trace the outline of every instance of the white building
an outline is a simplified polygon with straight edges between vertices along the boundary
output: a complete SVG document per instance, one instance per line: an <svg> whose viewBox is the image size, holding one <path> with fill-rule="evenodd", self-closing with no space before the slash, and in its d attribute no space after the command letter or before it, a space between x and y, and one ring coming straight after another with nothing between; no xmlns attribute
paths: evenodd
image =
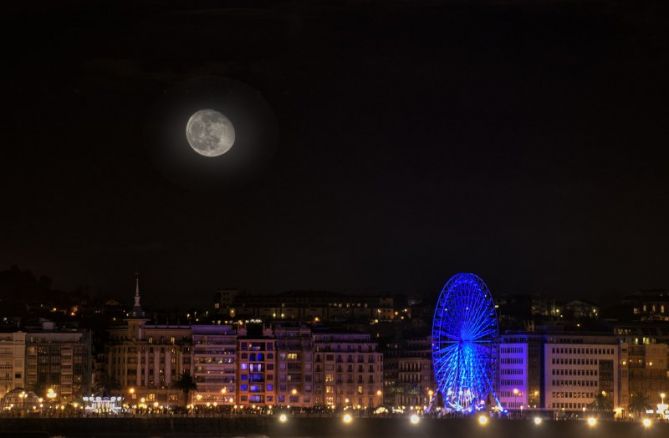
<svg viewBox="0 0 669 438"><path fill-rule="evenodd" d="M528 334L503 335L500 340L498 367L498 381L497 394L500 402L504 408L510 410L533 409L542 407L542 364L541 360L542 346L544 340L543 336Z"/></svg>
<svg viewBox="0 0 669 438"><path fill-rule="evenodd" d="M516 343L502 343L499 347L499 388L498 393L499 401L505 409L512 410L517 410L523 407L527 407L529 402L528 397L528 345L525 341Z"/></svg>
<svg viewBox="0 0 669 438"><path fill-rule="evenodd" d="M611 408L620 407L623 400L624 386L619 376L620 372L620 366L625 360L621 346L614 337L594 336L556 335L547 337L544 347L544 356L545 408L569 411L581 411L588 408L600 394L610 401Z"/></svg>

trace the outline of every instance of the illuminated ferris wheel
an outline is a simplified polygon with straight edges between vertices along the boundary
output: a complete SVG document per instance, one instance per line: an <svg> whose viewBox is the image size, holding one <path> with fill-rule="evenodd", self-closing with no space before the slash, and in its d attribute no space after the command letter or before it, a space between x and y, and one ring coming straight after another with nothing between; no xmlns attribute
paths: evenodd
<svg viewBox="0 0 669 438"><path fill-rule="evenodd" d="M440 293L434 315L432 333L432 346L433 364L437 388L442 398L446 409L457 412L470 413L482 409L489 403L498 405L494 390L496 355L496 342L498 334L498 324L494 303L487 287L481 278L472 273L459 273L450 278Z"/></svg>

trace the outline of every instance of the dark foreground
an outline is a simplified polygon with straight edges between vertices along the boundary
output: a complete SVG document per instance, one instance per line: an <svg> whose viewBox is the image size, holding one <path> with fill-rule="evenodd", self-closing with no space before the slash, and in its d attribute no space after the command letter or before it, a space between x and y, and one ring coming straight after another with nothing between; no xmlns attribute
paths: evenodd
<svg viewBox="0 0 669 438"><path fill-rule="evenodd" d="M58 419L36 418L0 418L0 437L113 437L250 437L301 437L402 438L406 437L483 438L516 438L549 437L562 438L595 437L608 438L669 437L669 424L655 422L651 428L645 430L639 422L624 422L602 421L594 428L588 427L584 421L545 421L538 427L530 420L493 420L485 427L481 426L473 419L422 419L418 425L411 425L407 418L355 418L351 424L345 425L338 417L316 418L290 418L284 425L272 417L248 417L194 418L66 418Z"/></svg>

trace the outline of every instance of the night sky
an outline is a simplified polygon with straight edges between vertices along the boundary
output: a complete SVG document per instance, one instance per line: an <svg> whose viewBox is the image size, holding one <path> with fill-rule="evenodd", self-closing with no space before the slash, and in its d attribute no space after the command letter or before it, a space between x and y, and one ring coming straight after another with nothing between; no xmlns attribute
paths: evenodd
<svg viewBox="0 0 669 438"><path fill-rule="evenodd" d="M477 272L495 292L529 292L597 298L607 293L669 287L669 120L669 8L666 1L535 1L331 2L212 2L141 2L49 2L10 7L2 14L3 44L0 270L14 264L51 276L62 289L88 284L95 292L131 299L134 272L139 270L147 304L207 303L218 287L267 292L296 289L433 293L456 271ZM189 111L200 104L206 108L216 98L253 118L254 152L243 164L199 160L182 137ZM239 89L242 97L233 103L228 98ZM184 155L168 155L182 145Z"/></svg>

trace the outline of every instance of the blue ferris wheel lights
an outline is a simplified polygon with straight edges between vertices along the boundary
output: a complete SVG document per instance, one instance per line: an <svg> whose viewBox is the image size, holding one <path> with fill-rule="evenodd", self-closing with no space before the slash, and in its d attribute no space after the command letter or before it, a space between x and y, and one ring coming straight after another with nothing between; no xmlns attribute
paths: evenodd
<svg viewBox="0 0 669 438"><path fill-rule="evenodd" d="M448 281L441 292L436 306L432 332L433 340L433 363L437 387L442 396L446 408L459 412L470 413L483 408L492 399L496 400L494 393L495 343L498 333L497 319L493 301L485 283L475 274L457 274Z"/></svg>

